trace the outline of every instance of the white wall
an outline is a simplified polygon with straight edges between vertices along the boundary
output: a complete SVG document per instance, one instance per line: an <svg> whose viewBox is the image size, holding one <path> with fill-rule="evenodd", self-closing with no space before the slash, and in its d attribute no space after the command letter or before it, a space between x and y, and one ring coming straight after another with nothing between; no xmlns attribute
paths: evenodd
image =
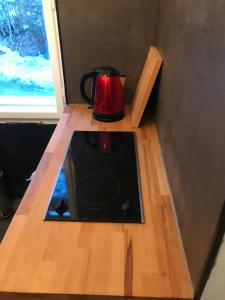
<svg viewBox="0 0 225 300"><path fill-rule="evenodd" d="M214 266L211 272L209 279L207 283L201 299L202 300L221 300L225 299L225 235L221 246Z"/></svg>

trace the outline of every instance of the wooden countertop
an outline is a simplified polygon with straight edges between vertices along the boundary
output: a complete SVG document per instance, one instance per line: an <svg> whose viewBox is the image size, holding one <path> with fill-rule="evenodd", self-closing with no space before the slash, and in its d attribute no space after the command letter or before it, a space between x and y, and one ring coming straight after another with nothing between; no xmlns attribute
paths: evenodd
<svg viewBox="0 0 225 300"><path fill-rule="evenodd" d="M90 295L151 297L192 298L193 293L185 258L170 200L169 191L160 154L160 149L154 124L150 121L146 122L141 128L135 129L131 128L131 115L128 108L124 120L113 123L101 123L93 119L90 110L84 105L70 105L64 112L38 166L37 171L24 197L0 246L0 291L6 292ZM51 192L64 158L71 137L74 130L135 131L137 136L137 144L145 224L86 223L58 222L44 222L43 218Z"/></svg>

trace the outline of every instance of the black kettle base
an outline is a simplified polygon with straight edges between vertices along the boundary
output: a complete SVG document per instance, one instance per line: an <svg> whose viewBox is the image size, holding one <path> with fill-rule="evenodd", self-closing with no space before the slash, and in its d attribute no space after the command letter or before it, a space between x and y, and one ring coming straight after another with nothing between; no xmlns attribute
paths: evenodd
<svg viewBox="0 0 225 300"><path fill-rule="evenodd" d="M121 112L113 114L103 114L95 112L93 112L93 117L97 120L103 122L113 122L121 120L124 116L124 112Z"/></svg>

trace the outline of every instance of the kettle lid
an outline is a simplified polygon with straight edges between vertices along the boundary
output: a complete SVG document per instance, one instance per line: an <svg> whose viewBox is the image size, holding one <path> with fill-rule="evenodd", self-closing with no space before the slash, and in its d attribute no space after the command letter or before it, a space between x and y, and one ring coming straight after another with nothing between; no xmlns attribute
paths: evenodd
<svg viewBox="0 0 225 300"><path fill-rule="evenodd" d="M108 66L104 66L106 67L101 67L92 69L92 71L94 71L99 74L102 75L104 75L108 77L119 76L120 76L119 70L118 72L115 68Z"/></svg>

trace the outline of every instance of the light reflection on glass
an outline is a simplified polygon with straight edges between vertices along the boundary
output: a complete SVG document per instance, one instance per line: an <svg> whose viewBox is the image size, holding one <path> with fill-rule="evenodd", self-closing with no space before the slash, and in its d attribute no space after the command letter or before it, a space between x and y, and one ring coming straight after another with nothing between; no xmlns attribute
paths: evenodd
<svg viewBox="0 0 225 300"><path fill-rule="evenodd" d="M64 168L62 168L59 175L53 194L53 198L56 199L60 199L64 198L68 199L68 194L67 190L66 179L65 175Z"/></svg>
<svg viewBox="0 0 225 300"><path fill-rule="evenodd" d="M50 210L49 209L48 214L53 217L57 217L60 215L54 210ZM69 211L67 211L62 215L65 217L70 217L70 215L71 215Z"/></svg>

